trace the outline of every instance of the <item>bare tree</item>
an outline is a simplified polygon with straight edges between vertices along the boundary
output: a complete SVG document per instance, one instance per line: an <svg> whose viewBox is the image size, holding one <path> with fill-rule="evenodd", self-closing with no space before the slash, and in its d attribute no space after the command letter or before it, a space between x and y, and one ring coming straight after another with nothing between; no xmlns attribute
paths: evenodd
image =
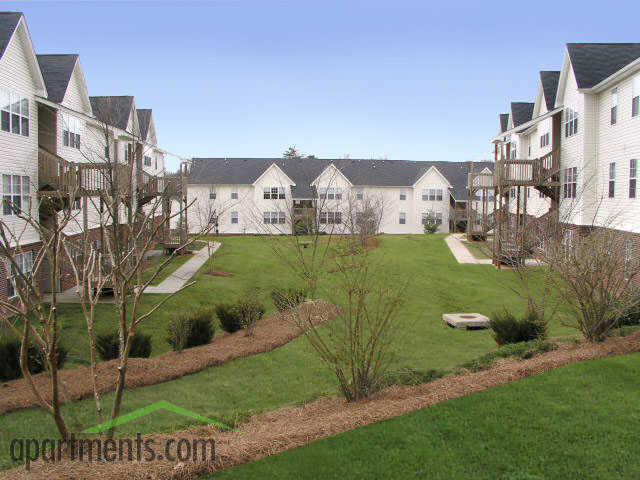
<svg viewBox="0 0 640 480"><path fill-rule="evenodd" d="M347 196L344 215L347 233L357 237L359 243L362 247L366 247L370 238L379 233L390 203L383 194L366 192L360 190L356 192L351 191Z"/></svg>

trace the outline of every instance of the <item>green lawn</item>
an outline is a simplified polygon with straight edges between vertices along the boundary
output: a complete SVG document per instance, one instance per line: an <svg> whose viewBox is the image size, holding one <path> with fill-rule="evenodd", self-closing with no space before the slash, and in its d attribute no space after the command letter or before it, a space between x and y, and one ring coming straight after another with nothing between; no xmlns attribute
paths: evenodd
<svg viewBox="0 0 640 480"><path fill-rule="evenodd" d="M208 476L207 479L349 479L353 478L408 479L509 479L518 480L567 479L640 479L640 353L624 356L581 362L440 404L385 421L319 440L305 446Z"/></svg>
<svg viewBox="0 0 640 480"><path fill-rule="evenodd" d="M463 243L476 259L488 259L492 258L491 244L486 241L465 241Z"/></svg>
<svg viewBox="0 0 640 480"><path fill-rule="evenodd" d="M402 340L395 348L394 367L410 367L418 369L448 368L483 354L496 347L489 332L456 330L446 327L441 318L442 313L468 311L489 314L505 305L522 312L526 303L509 289L509 285L514 281L513 272L506 270L498 271L487 265L461 265L456 262L444 242L444 235L399 235L384 237L373 255L384 256L389 278L396 276L410 280L407 307L397 319ZM241 359L166 383L125 392L123 414L159 400L168 400L208 417L228 422L239 416L254 414L310 400L322 394L337 395L335 380L311 352L304 338L300 338L274 351ZM152 334L153 355L170 349L164 340L167 323L171 317L190 309L236 298L250 288L256 288L269 313L275 311L269 295L272 287L295 285L296 281L285 265L277 260L264 237L223 237L223 245L216 255L216 269L234 273L233 278L214 277L200 272L196 275L197 285L177 295L143 325L142 331ZM9 467L8 440L14 437L56 435L52 421L38 408L4 414L0 420L0 466ZM72 358L79 364L87 358L87 349L78 305L65 305L61 308L64 327L63 337L72 347ZM119 429L120 435L133 435L137 432L169 431L192 424L183 417L161 414L142 418ZM78 429L95 424L95 413L92 399L64 405L65 414ZM100 305L97 331L114 326L113 305ZM555 323L550 326L551 336L566 335L574 331ZM327 296L333 286L329 280L320 287L319 297ZM143 308L149 308L155 296L151 295L144 300ZM108 409L113 395L106 395L104 401Z"/></svg>

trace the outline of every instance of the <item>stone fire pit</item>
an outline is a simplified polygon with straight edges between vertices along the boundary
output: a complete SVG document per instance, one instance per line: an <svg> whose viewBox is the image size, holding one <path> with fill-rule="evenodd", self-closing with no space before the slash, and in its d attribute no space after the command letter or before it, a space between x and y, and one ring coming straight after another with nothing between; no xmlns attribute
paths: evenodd
<svg viewBox="0 0 640 480"><path fill-rule="evenodd" d="M488 328L489 326L490 319L487 317L478 313L447 313L442 316L445 323L453 328L466 329L481 329Z"/></svg>

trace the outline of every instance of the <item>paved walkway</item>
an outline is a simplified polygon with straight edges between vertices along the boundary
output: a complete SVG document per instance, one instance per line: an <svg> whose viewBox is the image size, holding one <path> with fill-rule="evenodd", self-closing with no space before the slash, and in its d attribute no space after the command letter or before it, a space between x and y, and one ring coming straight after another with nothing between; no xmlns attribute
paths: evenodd
<svg viewBox="0 0 640 480"><path fill-rule="evenodd" d="M445 240L456 260L461 264L486 264L491 265L492 263L491 259L476 259L475 256L471 253L460 239L464 234L453 234L448 236Z"/></svg>
<svg viewBox="0 0 640 480"><path fill-rule="evenodd" d="M205 246L198 251L186 262L164 280L158 286L150 286L145 289L144 293L170 294L176 292L185 285L209 258L209 249ZM208 242L212 246L211 255L220 247L221 243L217 242Z"/></svg>

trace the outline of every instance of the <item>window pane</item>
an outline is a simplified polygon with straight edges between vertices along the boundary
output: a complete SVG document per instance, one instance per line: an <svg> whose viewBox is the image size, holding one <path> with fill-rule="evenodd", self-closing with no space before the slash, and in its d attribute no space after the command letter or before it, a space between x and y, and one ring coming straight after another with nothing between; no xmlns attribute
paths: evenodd
<svg viewBox="0 0 640 480"><path fill-rule="evenodd" d="M17 194L21 193L21 177L16 175L15 174L12 178L12 182L13 192Z"/></svg>
<svg viewBox="0 0 640 480"><path fill-rule="evenodd" d="M21 134L24 136L29 136L29 118L27 117L21 117Z"/></svg>
<svg viewBox="0 0 640 480"><path fill-rule="evenodd" d="M17 114L12 114L11 117L11 129L12 133L19 134L20 132L20 116Z"/></svg>
<svg viewBox="0 0 640 480"><path fill-rule="evenodd" d="M22 179L22 193L25 194L29 194L30 192L30 177L28 176L23 176Z"/></svg>
<svg viewBox="0 0 640 480"><path fill-rule="evenodd" d="M21 112L22 116L29 117L29 104L28 99L22 99L21 102Z"/></svg>
<svg viewBox="0 0 640 480"><path fill-rule="evenodd" d="M11 95L11 112L14 113L19 114L20 112L20 100L16 95L12 94Z"/></svg>
<svg viewBox="0 0 640 480"><path fill-rule="evenodd" d="M9 132L10 130L10 116L9 112L5 111L1 111L1 129L4 131Z"/></svg>

